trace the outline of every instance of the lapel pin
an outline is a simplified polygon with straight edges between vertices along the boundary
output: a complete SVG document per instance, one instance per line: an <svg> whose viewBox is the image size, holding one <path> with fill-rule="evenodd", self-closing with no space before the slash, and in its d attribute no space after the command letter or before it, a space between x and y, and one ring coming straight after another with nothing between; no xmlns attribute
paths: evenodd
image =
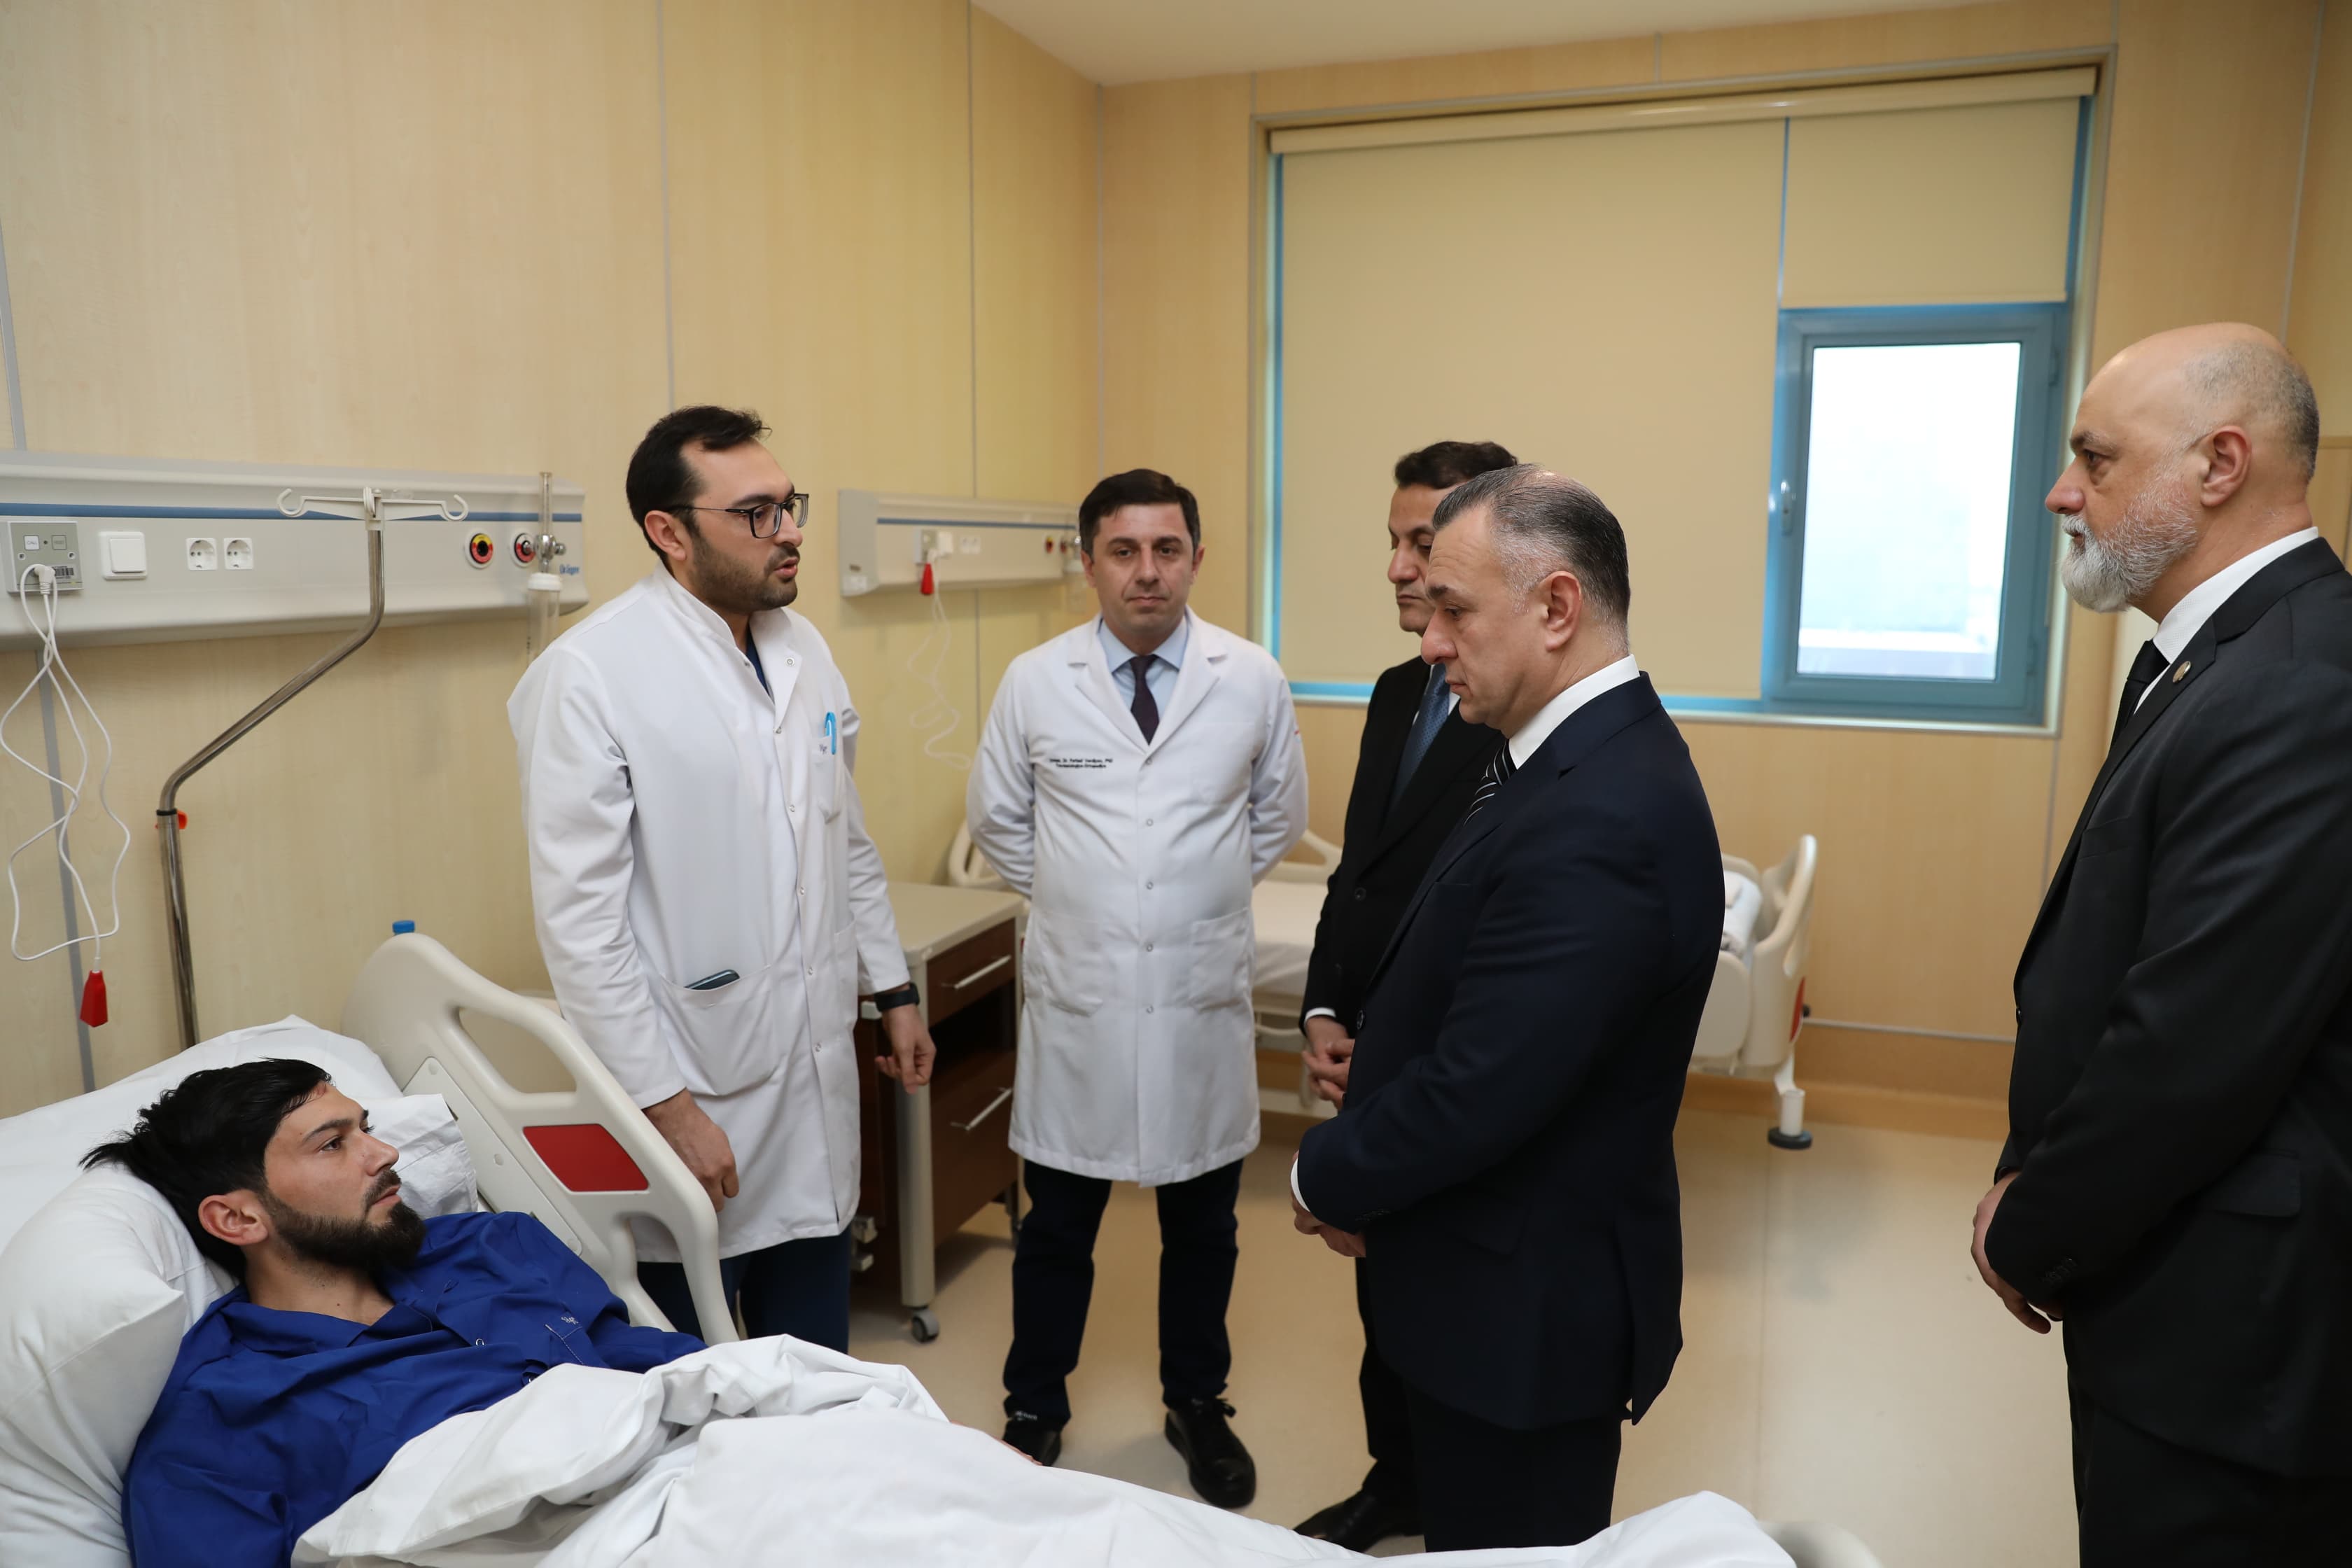
<svg viewBox="0 0 2352 1568"><path fill-rule="evenodd" d="M2185 658L2174 670L2172 678L2174 683L2178 683L2185 678L2191 668L2191 662Z"/></svg>

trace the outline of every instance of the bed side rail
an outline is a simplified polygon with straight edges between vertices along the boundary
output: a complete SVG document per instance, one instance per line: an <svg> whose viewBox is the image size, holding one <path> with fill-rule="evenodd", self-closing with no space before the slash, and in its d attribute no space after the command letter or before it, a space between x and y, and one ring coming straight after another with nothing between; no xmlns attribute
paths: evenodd
<svg viewBox="0 0 2352 1568"><path fill-rule="evenodd" d="M726 1342L737 1339L719 1279L716 1216L707 1194L572 1026L550 1008L485 980L429 936L411 933L387 940L363 965L346 1003L341 1030L373 1047L406 1092L444 1094L467 1137L483 1198L495 1209L530 1212L590 1263L627 1306L635 1322L669 1325L638 1282L630 1218L647 1217L667 1227L684 1257L689 1290L707 1342ZM461 1008L494 1018L530 1037L554 1057L575 1085L569 1092L525 1092L511 1086L463 1026Z"/></svg>

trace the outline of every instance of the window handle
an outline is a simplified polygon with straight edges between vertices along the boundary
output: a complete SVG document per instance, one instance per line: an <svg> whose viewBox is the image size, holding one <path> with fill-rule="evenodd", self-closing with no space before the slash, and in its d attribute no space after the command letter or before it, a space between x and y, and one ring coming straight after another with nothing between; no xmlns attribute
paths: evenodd
<svg viewBox="0 0 2352 1568"><path fill-rule="evenodd" d="M1782 479L1778 486L1777 508L1782 534L1787 535L1793 533L1795 504L1790 480Z"/></svg>

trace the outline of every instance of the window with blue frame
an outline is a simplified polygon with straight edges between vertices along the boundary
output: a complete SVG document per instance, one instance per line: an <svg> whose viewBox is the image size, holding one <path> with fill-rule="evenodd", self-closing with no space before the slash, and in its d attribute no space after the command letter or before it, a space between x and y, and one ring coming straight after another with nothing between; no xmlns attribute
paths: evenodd
<svg viewBox="0 0 2352 1568"><path fill-rule="evenodd" d="M2063 305L1787 310L1780 316L1762 695L1768 710L1859 717L2038 724L2046 702L2053 533L2042 500L2058 468L2057 401L2066 334Z"/></svg>

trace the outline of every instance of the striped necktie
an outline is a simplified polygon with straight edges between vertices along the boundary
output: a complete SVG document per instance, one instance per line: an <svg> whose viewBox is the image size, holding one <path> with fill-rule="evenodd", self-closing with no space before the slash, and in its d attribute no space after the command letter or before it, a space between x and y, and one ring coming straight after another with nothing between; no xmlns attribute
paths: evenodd
<svg viewBox="0 0 2352 1568"><path fill-rule="evenodd" d="M1504 786L1517 771L1517 765L1512 758L1508 742L1505 741L1497 749L1483 775L1465 814L1465 822L1471 820Z"/></svg>

